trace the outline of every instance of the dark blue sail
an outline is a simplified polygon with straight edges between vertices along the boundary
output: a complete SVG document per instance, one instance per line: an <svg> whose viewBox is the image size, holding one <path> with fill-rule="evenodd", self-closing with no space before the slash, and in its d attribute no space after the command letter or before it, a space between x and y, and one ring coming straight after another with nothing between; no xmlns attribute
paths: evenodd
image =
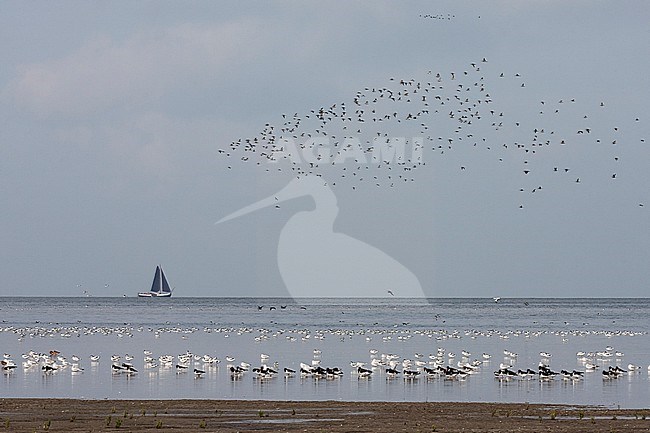
<svg viewBox="0 0 650 433"><path fill-rule="evenodd" d="M161 290L162 286L161 281L161 270L160 266L157 266L151 289L151 292L159 293L163 290Z"/></svg>
<svg viewBox="0 0 650 433"><path fill-rule="evenodd" d="M160 291L163 293L171 293L171 290L169 284L165 275L161 268L159 266L161 278L161 287Z"/></svg>

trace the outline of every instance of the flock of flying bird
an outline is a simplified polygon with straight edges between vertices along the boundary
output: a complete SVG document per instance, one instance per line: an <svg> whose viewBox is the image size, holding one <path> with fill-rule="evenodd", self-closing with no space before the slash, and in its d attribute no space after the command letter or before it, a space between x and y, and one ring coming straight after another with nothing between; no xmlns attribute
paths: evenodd
<svg viewBox="0 0 650 433"><path fill-rule="evenodd" d="M603 120L612 114L604 101L593 106L586 106L571 96L531 102L522 74L501 72L490 67L487 58L468 64L465 70L444 73L429 70L423 78L390 78L385 85L368 86L358 91L348 100L316 107L306 113L282 114L282 123L278 126L268 123L254 137L237 139L218 151L230 170L242 163L252 163L269 171L287 172L296 177L310 175L321 176L333 187L342 186L354 189L367 185L394 187L416 181L416 171L433 162L434 155L442 156L457 152L461 162L457 169L467 173L472 167L462 159L472 161L471 150L484 152L480 164L492 158L505 166L511 166L512 161L519 165L521 183L517 188L521 193L538 194L543 190L542 180L550 178L545 173L561 176L564 182L581 183L595 174L589 167L572 168L563 163L563 146L590 146L589 154L599 146L599 155L606 155L607 173L598 175L616 181L624 166L619 147L645 143L645 138L633 136L640 133L640 119L636 117L621 125L606 125ZM497 95L506 85L517 99L524 102L536 119L515 117L524 110L501 105Z"/></svg>
<svg viewBox="0 0 650 433"><path fill-rule="evenodd" d="M411 359L390 353L380 353L375 349L369 349L370 357L368 361L350 361L351 374L363 380L372 376L382 376L389 380L402 377L406 380L415 380L421 377L451 380L465 380L471 375L480 373L482 367L490 364L493 355L485 353L472 360L470 352L463 350L460 357L440 346L436 352L427 356L416 352ZM604 351L576 352L577 362L584 370L562 369L559 373L550 367L551 353L540 351L540 361L535 369L516 367L518 354L508 350L503 350L504 358L493 376L500 381L538 379L542 381L554 380L558 375L564 380L576 381L583 380L585 375L600 369L603 380L615 379L627 374L639 374L642 370L641 366L630 363L626 369L618 365L625 355L608 346ZM236 357L226 356L226 369L233 380L238 380L250 373L257 379L271 379L281 374L288 378L298 375L302 378L325 379L337 379L345 374L340 367L328 367L321 365L322 351L314 348L313 357L309 362L299 362L299 368L284 367L281 372L277 361L270 364L270 355L261 353L259 367L254 367L248 362L236 362ZM209 354L195 354L189 351L176 356L167 354L154 357L150 350L143 350L142 365L145 371L176 371L177 375L192 372L195 378L201 378L210 370L217 371L221 360ZM22 367L25 372L39 370L48 375L68 370L73 374L84 373L80 356L73 355L68 359L55 349L47 353L29 352L22 354ZM113 375L136 375L139 370L134 366L134 355L111 355L111 371ZM9 375L20 367L6 352L0 362L4 374ZM101 355L89 355L92 371L97 371Z"/></svg>

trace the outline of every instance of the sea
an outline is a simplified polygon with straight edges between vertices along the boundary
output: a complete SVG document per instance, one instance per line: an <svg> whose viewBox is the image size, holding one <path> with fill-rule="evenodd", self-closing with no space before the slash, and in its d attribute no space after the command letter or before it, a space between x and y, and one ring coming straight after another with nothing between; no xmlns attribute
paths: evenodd
<svg viewBox="0 0 650 433"><path fill-rule="evenodd" d="M3 355L3 368L0 397L10 398L312 400L437 402L519 402L641 408L650 406L650 299L472 299L328 298L316 299L250 298L100 298L0 297L0 351ZM540 363L558 374L541 380L539 375L496 377L495 372L502 369L538 371ZM426 374L424 369L440 366L468 371L461 375ZM306 372L319 367L337 369L323 375L300 373L301 365ZM278 374L255 372L264 365ZM387 374L391 360L399 374ZM617 375L602 374L618 367L621 371ZM373 373L359 374L358 365ZM248 370L233 373L231 367ZM421 371L406 377L405 371ZM285 367L297 373L285 373Z"/></svg>

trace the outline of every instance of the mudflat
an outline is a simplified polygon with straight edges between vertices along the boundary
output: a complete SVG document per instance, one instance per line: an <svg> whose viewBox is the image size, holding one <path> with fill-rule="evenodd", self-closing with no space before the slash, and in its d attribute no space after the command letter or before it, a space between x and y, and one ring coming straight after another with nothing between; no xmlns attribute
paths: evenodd
<svg viewBox="0 0 650 433"><path fill-rule="evenodd" d="M270 401L239 400L113 400L35 399L0 399L0 431L15 432L113 432L117 431L140 432L174 431L195 432L371 432L375 433L412 432L587 432L621 432L650 431L650 409L617 409L597 407L518 403L514 404L489 403L407 402Z"/></svg>

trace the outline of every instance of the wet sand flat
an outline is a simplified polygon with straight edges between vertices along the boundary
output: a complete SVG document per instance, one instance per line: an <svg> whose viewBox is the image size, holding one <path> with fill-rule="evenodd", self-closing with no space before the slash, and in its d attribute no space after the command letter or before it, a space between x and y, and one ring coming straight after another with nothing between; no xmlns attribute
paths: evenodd
<svg viewBox="0 0 650 433"><path fill-rule="evenodd" d="M616 409L597 407L529 404L473 403L410 403L376 402L215 400L114 400L32 399L0 399L0 431L15 432L53 431L60 432L113 432L117 431L140 432L170 431L243 432L437 432L540 432L544 431L561 432L631 432L650 431L650 409Z"/></svg>

